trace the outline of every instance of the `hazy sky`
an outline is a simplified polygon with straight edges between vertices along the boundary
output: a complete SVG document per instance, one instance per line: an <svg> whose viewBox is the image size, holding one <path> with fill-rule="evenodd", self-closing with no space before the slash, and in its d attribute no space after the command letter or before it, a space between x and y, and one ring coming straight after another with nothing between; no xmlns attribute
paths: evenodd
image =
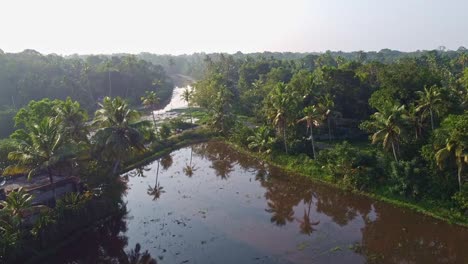
<svg viewBox="0 0 468 264"><path fill-rule="evenodd" d="M178 54L204 51L213 52L296 51L300 52L334 50L352 51L357 50L378 50L385 48L402 50L433 49L443 45L450 49L456 49L460 46L468 46L468 0L280 0L124 0L0 0L0 49L9 52L17 52L26 49L34 49L44 53L70 54L75 53L108 53L127 52L134 53L145 52Z"/></svg>

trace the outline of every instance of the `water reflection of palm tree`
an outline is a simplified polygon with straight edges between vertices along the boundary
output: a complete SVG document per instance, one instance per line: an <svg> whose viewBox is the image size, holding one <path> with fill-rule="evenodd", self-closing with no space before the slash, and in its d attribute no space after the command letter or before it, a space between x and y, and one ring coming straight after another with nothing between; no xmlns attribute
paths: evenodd
<svg viewBox="0 0 468 264"><path fill-rule="evenodd" d="M159 173L160 161L158 158L157 163L158 161L156 176L155 181L155 185L154 187L150 186L148 186L147 194L151 196L153 196L153 201L157 200L164 191L163 192L163 187L159 185L158 179Z"/></svg>
<svg viewBox="0 0 468 264"><path fill-rule="evenodd" d="M270 202L269 202L268 203L269 208L264 210L272 214L270 221L275 224L279 226L283 226L284 225L288 222L292 222L294 219L294 212L292 208L293 207L285 206L285 204Z"/></svg>
<svg viewBox="0 0 468 264"><path fill-rule="evenodd" d="M184 174L189 177L192 177L194 173L196 170L195 165L192 166L193 147L191 147L190 158L189 164L186 164L186 165L183 169Z"/></svg>
<svg viewBox="0 0 468 264"><path fill-rule="evenodd" d="M129 176L134 177L140 177L144 178L147 176L143 174L146 173L144 172L151 171L149 170L151 169L146 166L141 166L143 167L139 167L134 170L130 172L129 171Z"/></svg>
<svg viewBox="0 0 468 264"><path fill-rule="evenodd" d="M313 192L309 192L307 196L304 199L304 203L308 205L308 209L304 208L304 214L302 219L295 219L300 223L300 227L301 233L308 235L312 234L316 229L312 227L318 225L321 221L311 222L310 217L311 207L313 200L314 195Z"/></svg>
<svg viewBox="0 0 468 264"><path fill-rule="evenodd" d="M168 155L164 155L161 159L160 162L163 169L164 170L166 170L172 166L173 162L173 160L171 154L166 154Z"/></svg>
<svg viewBox="0 0 468 264"><path fill-rule="evenodd" d="M141 252L141 247L139 243L137 243L134 250L133 248L128 254L128 263L131 264L157 264L157 261L151 257L151 255L147 252L149 251Z"/></svg>
<svg viewBox="0 0 468 264"><path fill-rule="evenodd" d="M214 160L213 159L211 168L213 168L214 169L217 176L221 177L222 180L229 178L229 174L233 171L233 164L228 160L224 159L220 159L218 160Z"/></svg>

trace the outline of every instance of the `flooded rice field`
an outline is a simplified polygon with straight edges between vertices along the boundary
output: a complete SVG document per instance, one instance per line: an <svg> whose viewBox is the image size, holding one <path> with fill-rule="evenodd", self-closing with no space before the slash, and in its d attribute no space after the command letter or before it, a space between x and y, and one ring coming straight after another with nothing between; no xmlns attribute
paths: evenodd
<svg viewBox="0 0 468 264"><path fill-rule="evenodd" d="M426 216L317 183L301 176L289 173L237 152L221 142L209 142L180 149L146 166L122 175L128 182L128 188L124 196L128 212L124 217L110 221L97 230L84 233L80 240L58 252L48 263L148 263L151 258L158 263L378 263L468 263L468 229L447 224Z"/></svg>

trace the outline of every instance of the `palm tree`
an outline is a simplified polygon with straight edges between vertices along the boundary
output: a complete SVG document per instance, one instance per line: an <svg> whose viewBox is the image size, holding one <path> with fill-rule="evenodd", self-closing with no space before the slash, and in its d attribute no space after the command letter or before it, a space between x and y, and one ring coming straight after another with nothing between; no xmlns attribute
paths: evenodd
<svg viewBox="0 0 468 264"><path fill-rule="evenodd" d="M9 193L5 201L0 201L0 207L2 211L3 212L7 213L9 216L14 217L21 217L21 213L23 210L28 208L32 206L32 204L33 196L28 193L21 187L20 188Z"/></svg>
<svg viewBox="0 0 468 264"><path fill-rule="evenodd" d="M466 52L464 52L460 54L457 60L457 61L462 67L462 71L464 71L466 64L468 61L468 53Z"/></svg>
<svg viewBox="0 0 468 264"><path fill-rule="evenodd" d="M137 128L140 115L138 111L130 109L125 101L119 97L112 99L108 97L105 97L102 103L99 104L101 108L96 111L93 126L100 128L95 135L94 138L98 152L105 155L103 156L114 161L113 170L113 174L116 174L119 166L128 155L128 151L144 151L143 138L140 132Z"/></svg>
<svg viewBox="0 0 468 264"><path fill-rule="evenodd" d="M142 104L143 104L145 108L147 108L151 110L154 125L156 128L156 120L154 112L155 109L160 100L155 91L146 91L145 94L145 96L141 97Z"/></svg>
<svg viewBox="0 0 468 264"><path fill-rule="evenodd" d="M410 107L403 116L414 129L415 134L415 138L416 140L421 136L423 127L422 120L420 119L422 119L420 115L416 109L417 108L412 105L410 105Z"/></svg>
<svg viewBox="0 0 468 264"><path fill-rule="evenodd" d="M314 106L309 106L305 108L304 107L304 112L305 116L299 120L298 119L298 123L302 122L306 122L308 131L310 128L310 137L314 159L316 158L316 154L315 147L313 132L313 126L314 126L318 127L324 119L328 113L329 111L330 110L325 110L320 108L320 107L313 105Z"/></svg>
<svg viewBox="0 0 468 264"><path fill-rule="evenodd" d="M182 98L187 104L189 108L189 110L191 122L193 124L192 112L191 111L190 106L190 102L192 95L193 92L187 88L185 88L184 91L181 96Z"/></svg>
<svg viewBox="0 0 468 264"><path fill-rule="evenodd" d="M438 113L440 109L443 105L443 101L441 95L440 88L434 85L429 88L425 87L423 91L418 91L416 92L419 97L418 104L416 111L420 113L423 118L429 114L430 118L431 126L432 130L434 130L434 113Z"/></svg>
<svg viewBox="0 0 468 264"><path fill-rule="evenodd" d="M295 94L288 91L287 85L281 82L276 85L269 95L270 108L267 109L269 118L277 130L277 134L282 134L284 145L286 153L288 153L287 135L288 117L288 113L294 98Z"/></svg>
<svg viewBox="0 0 468 264"><path fill-rule="evenodd" d="M25 137L19 145L17 150L9 153L8 157L10 160L17 161L18 163L17 167L23 168L28 174L28 178L30 178L38 173L42 171L47 171L51 185L54 181L52 172L52 168L61 162L67 161L73 158L75 154L72 147L65 142L60 130L60 126L57 122L57 119L46 117L39 124L35 124L30 127L30 133L25 135ZM12 167L6 168L6 174L8 174L9 169L15 169Z"/></svg>
<svg viewBox="0 0 468 264"><path fill-rule="evenodd" d="M329 141L331 141L331 127L330 123L332 115L331 115L334 104L333 98L330 94L326 94L326 95L320 98L319 107L326 110L327 113L325 117L326 117L328 130L329 137Z"/></svg>
<svg viewBox="0 0 468 264"><path fill-rule="evenodd" d="M387 114L382 113L378 112L374 113L372 117L373 119L372 126L378 130L372 135L372 145L382 140L383 148L386 149L391 148L394 156L395 161L398 161L397 153L399 149L399 144L401 140L402 129L400 128L401 117L404 110L404 106L395 106L392 111Z"/></svg>
<svg viewBox="0 0 468 264"><path fill-rule="evenodd" d="M59 105L54 108L54 110L57 114L58 123L60 124L62 132L64 137L69 138L76 143L84 142L88 142L88 129L85 123L87 121L88 117L85 111L81 108L79 103L76 101L72 101L69 96L64 103Z"/></svg>
<svg viewBox="0 0 468 264"><path fill-rule="evenodd" d="M109 91L109 95L107 96L112 97L112 88L111 75L112 65L111 61L107 61L105 65L106 68L108 72L108 77Z"/></svg>
<svg viewBox="0 0 468 264"><path fill-rule="evenodd" d="M445 146L436 152L435 156L437 164L440 168L444 168L444 164L451 156L455 159L457 167L457 175L459 187L460 192L462 189L462 174L464 169L464 165L468 163L468 154L465 150L465 145L461 142L453 141L449 141Z"/></svg>

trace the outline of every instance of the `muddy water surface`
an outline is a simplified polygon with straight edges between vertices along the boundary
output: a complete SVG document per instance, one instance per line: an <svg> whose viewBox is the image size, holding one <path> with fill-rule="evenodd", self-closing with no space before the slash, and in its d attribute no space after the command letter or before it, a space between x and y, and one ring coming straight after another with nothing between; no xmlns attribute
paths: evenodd
<svg viewBox="0 0 468 264"><path fill-rule="evenodd" d="M128 214L124 218L109 222L96 231L84 234L81 240L58 253L49 263L115 263L129 257L141 257L145 250L159 263L384 263L468 263L468 229L450 225L425 216L316 183L297 175L293 175L238 153L222 143L204 143L181 149L147 166L124 175L128 180L128 190L124 198L127 203ZM138 243L141 247L140 254L134 249Z"/></svg>

